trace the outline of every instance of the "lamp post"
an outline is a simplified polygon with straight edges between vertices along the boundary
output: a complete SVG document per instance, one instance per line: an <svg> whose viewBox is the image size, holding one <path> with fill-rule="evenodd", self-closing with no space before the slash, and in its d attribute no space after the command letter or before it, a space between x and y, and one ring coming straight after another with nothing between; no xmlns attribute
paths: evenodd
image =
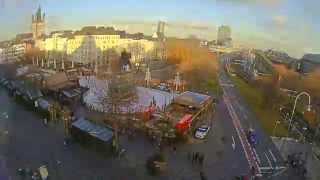
<svg viewBox="0 0 320 180"><path fill-rule="evenodd" d="M303 95L307 96L308 98L308 102L307 111L311 111L311 96L306 92L302 92L300 93L296 96L294 106L289 120L289 124L288 128L287 137L289 137L289 134L293 118L293 116L295 112L297 102L299 98ZM283 138L281 145L279 149L280 149L280 153L282 151L284 144L285 141L283 140L286 138Z"/></svg>
<svg viewBox="0 0 320 180"><path fill-rule="evenodd" d="M297 102L299 98L303 95L306 95L308 98L308 102L307 111L311 111L311 96L306 92L302 92L300 93L296 96L296 97L294 105L291 116L289 120L288 132L288 136L289 136L289 132L291 127L292 122L296 107Z"/></svg>

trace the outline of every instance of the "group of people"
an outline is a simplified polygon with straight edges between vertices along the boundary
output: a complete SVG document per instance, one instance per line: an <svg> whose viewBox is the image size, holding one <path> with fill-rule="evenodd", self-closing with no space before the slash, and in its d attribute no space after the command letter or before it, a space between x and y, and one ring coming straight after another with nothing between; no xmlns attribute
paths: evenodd
<svg viewBox="0 0 320 180"><path fill-rule="evenodd" d="M198 164L202 166L204 162L205 158L205 157L204 153L197 152L193 152L189 154L189 159L191 159L192 164Z"/></svg>
<svg viewBox="0 0 320 180"><path fill-rule="evenodd" d="M306 162L304 159L306 157L303 157L303 153L301 152L297 153L289 154L287 157L286 164L290 166L291 168L295 169L298 174L304 177L306 176L307 172L307 170L305 166Z"/></svg>

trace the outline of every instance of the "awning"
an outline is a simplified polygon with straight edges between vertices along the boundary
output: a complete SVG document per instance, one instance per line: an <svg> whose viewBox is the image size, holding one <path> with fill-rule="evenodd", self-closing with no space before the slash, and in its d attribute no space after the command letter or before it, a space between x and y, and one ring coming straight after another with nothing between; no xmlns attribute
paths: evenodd
<svg viewBox="0 0 320 180"><path fill-rule="evenodd" d="M92 136L96 138L106 142L110 141L113 137L113 132L111 129L104 127L100 126L82 118L72 123L72 126L82 131L87 133Z"/></svg>
<svg viewBox="0 0 320 180"><path fill-rule="evenodd" d="M174 99L174 103L186 106L191 106L197 108L201 108L206 101L210 99L210 96L207 95L194 92L186 91L178 96Z"/></svg>

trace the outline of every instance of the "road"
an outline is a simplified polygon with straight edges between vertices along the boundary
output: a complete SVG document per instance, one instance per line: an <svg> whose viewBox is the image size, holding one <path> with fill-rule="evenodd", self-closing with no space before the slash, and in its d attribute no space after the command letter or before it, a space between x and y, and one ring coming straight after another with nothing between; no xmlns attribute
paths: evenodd
<svg viewBox="0 0 320 180"><path fill-rule="evenodd" d="M220 64L219 81L222 86L223 92L223 98L225 103L232 118L233 123L235 128L239 129L238 138L243 140L242 148L246 155L247 160L250 166L254 166L257 170L257 174L263 175L264 177L273 176L274 175L273 179L295 179L291 171L287 169L284 165L284 161L279 151L273 143L271 138L260 126L256 116L255 116L239 93L229 76L225 70L225 64L227 60L228 56L222 56L219 58ZM258 144L256 147L248 146L248 142L245 135L250 128L255 129L258 139ZM271 173L272 167L274 170L273 175Z"/></svg>

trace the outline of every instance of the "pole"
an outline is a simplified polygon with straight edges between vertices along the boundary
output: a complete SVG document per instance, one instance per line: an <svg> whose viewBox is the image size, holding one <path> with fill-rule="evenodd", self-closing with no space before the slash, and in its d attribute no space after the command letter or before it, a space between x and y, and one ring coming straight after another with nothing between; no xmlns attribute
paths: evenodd
<svg viewBox="0 0 320 180"><path fill-rule="evenodd" d="M43 69L44 65L44 59L42 57L41 62L41 66Z"/></svg>
<svg viewBox="0 0 320 180"><path fill-rule="evenodd" d="M304 95L308 97L308 103L309 101L308 107L308 111L310 110L311 100L311 96L306 92L302 92L300 93L296 96L294 105L291 116L289 120L289 124L288 128L287 137L289 137L289 133L290 131L293 118L293 116L295 112L297 102L300 97L300 96ZM280 153L284 144L284 138L280 148Z"/></svg>
<svg viewBox="0 0 320 180"><path fill-rule="evenodd" d="M305 95L308 97L309 102L308 106L310 106L311 102L311 97L308 93L304 92L302 92L298 94L295 100L294 106L292 112L291 116L289 120L288 135L289 137L289 132L291 127L293 116L295 112L297 102L300 97L300 96Z"/></svg>
<svg viewBox="0 0 320 180"><path fill-rule="evenodd" d="M54 58L54 69L56 70L57 69L56 58Z"/></svg>
<svg viewBox="0 0 320 180"><path fill-rule="evenodd" d="M65 68L64 63L64 54L62 54L62 70L66 69Z"/></svg>

